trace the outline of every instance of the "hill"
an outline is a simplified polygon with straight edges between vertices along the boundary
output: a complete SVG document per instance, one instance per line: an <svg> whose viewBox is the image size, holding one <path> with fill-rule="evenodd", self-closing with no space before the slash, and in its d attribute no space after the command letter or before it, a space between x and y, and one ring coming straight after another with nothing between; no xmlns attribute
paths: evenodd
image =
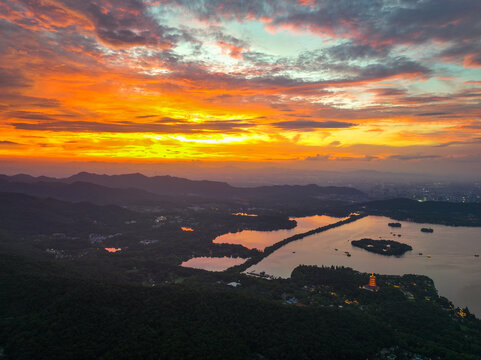
<svg viewBox="0 0 481 360"><path fill-rule="evenodd" d="M12 177L11 180L0 177L0 192L6 192L21 193L37 197L46 198L53 198L66 201L77 202L85 201L101 205L112 204L116 204L120 205L138 203L149 203L163 201L167 200L160 196L143 190L132 188L118 189L80 181L71 183L67 183L48 181L33 181L23 182L17 177ZM18 181L12 181L13 179Z"/></svg>
<svg viewBox="0 0 481 360"><path fill-rule="evenodd" d="M41 199L23 194L13 193L0 193L0 215L1 223L0 230L7 233L30 235L44 233L58 233L63 232L70 233L86 233L98 231L100 228L110 230L116 232L125 225L124 222L140 216L138 214L114 205L104 206L99 206L85 202L79 203L71 203L53 199Z"/></svg>
<svg viewBox="0 0 481 360"><path fill-rule="evenodd" d="M102 175L83 172L70 177L61 179L44 177L36 178L28 175L0 176L3 183L4 191L9 191L6 183L10 182L34 185L39 183L55 183L60 188L64 184L87 183L114 189L128 189L131 194L122 194L128 199L137 196L141 199L148 197L148 193L167 196L192 195L218 199L231 199L257 201L283 201L292 200L296 201L308 199L323 200L343 200L350 201L367 199L366 195L357 189L346 187L337 187L333 186L323 187L317 185L291 186L287 185L254 187L235 187L223 182L209 181L205 180L197 181L169 176L160 176L148 177L139 173L119 175ZM37 195L40 191L49 192L55 196L63 196L66 200L73 197L60 190L53 190L56 186L37 185L31 193ZM133 193L134 188L144 192ZM25 186L23 190L28 192L30 188ZM91 191L101 191L97 188L92 188ZM21 188L18 184L12 187ZM89 194L90 198L96 196ZM67 186L62 188L68 190Z"/></svg>

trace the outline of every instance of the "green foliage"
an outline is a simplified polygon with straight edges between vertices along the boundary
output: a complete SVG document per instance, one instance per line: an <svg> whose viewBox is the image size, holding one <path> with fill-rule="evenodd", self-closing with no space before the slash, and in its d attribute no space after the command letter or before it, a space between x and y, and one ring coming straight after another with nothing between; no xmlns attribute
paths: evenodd
<svg viewBox="0 0 481 360"><path fill-rule="evenodd" d="M402 256L405 252L413 250L411 246L406 244L391 240L375 240L368 238L363 238L363 239L351 241L351 245L357 247L362 248L368 251L379 254L389 256Z"/></svg>
<svg viewBox="0 0 481 360"><path fill-rule="evenodd" d="M0 255L0 347L4 348L8 359L157 359L161 358L190 359L372 359L382 348L393 346L435 358L452 359L475 359L481 356L481 327L476 319L463 320L462 326L437 304L423 301L408 302L397 289L385 285L389 280L410 285L415 278L419 284L430 279L415 277L379 277L384 289L376 294L359 289L358 285L367 281L368 276L346 268L319 268L308 266L299 267L293 272L291 280L271 281L242 277L242 289L232 289L224 285L217 285L217 279L227 279L232 275L201 272L193 283L187 273L183 284L146 287L95 277L80 276L65 265L34 261L8 255ZM283 305L246 289L252 287L295 291L305 284L333 288L341 300L346 296L356 296L364 305L364 312L358 306L332 307Z"/></svg>

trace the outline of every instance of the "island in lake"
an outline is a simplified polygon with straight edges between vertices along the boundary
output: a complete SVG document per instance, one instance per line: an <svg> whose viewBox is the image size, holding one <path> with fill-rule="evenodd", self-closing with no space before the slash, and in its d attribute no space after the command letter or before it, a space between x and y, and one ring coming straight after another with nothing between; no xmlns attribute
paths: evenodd
<svg viewBox="0 0 481 360"><path fill-rule="evenodd" d="M402 224L397 222L391 222L393 223L388 223L388 226L392 227L399 228L403 225Z"/></svg>
<svg viewBox="0 0 481 360"><path fill-rule="evenodd" d="M359 247L371 252L383 255L392 256L392 255L397 256L403 255L406 252L412 250L412 247L406 244L395 241L389 240L376 240L368 238L364 238L360 240L354 240L351 242L352 246Z"/></svg>

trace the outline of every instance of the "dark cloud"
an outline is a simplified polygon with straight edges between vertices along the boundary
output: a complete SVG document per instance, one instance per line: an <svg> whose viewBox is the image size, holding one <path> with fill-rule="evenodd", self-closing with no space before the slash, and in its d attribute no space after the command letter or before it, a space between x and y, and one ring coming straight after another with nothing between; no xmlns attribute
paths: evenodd
<svg viewBox="0 0 481 360"><path fill-rule="evenodd" d="M158 117L161 115L150 114L152 115L138 115L135 117L139 119L148 118Z"/></svg>
<svg viewBox="0 0 481 360"><path fill-rule="evenodd" d="M462 128L469 129L481 129L481 121L477 121L472 123L471 124L462 126Z"/></svg>
<svg viewBox="0 0 481 360"><path fill-rule="evenodd" d="M378 160L379 158L378 156L368 155L363 155L365 156L357 157L353 156L335 157L334 159L338 161L367 161Z"/></svg>
<svg viewBox="0 0 481 360"><path fill-rule="evenodd" d="M311 161L324 161L329 160L329 155L323 155L317 154L314 156L309 156L304 160Z"/></svg>
<svg viewBox="0 0 481 360"><path fill-rule="evenodd" d="M465 67L481 67L481 40L476 41L463 41L457 42L446 49L440 53L440 56L449 61L455 61L462 62Z"/></svg>
<svg viewBox="0 0 481 360"><path fill-rule="evenodd" d="M362 79L371 79L388 78L393 76L402 74L405 75L429 75L431 72L431 70L423 65L414 61L410 60L405 57L396 57L388 60L382 64L376 64L368 65L362 68L359 73L359 77Z"/></svg>
<svg viewBox="0 0 481 360"><path fill-rule="evenodd" d="M452 141L444 143L434 146L435 147L446 147L456 145L464 145L481 144L481 138L473 138L473 139L465 141Z"/></svg>
<svg viewBox="0 0 481 360"><path fill-rule="evenodd" d="M406 90L402 89L392 88L378 88L369 90L371 92L375 94L380 97L381 97L402 96L407 94Z"/></svg>
<svg viewBox="0 0 481 360"><path fill-rule="evenodd" d="M393 155L388 157L388 159L399 160L403 160L407 161L412 160L420 160L437 159L442 157L439 155Z"/></svg>
<svg viewBox="0 0 481 360"><path fill-rule="evenodd" d="M273 123L271 125L278 128L285 130L296 130L313 131L317 129L336 129L347 128L352 127L357 125L352 123L347 122L331 121L320 121L304 120L300 119L293 121L285 121Z"/></svg>
<svg viewBox="0 0 481 360"><path fill-rule="evenodd" d="M443 112L426 112L428 113L424 113L416 114L419 116L437 116L448 115L451 113Z"/></svg>
<svg viewBox="0 0 481 360"><path fill-rule="evenodd" d="M17 119L36 120L54 120L57 118L54 116L48 115L43 113L18 110L20 111L13 111L6 114L6 117L11 119L13 118Z"/></svg>
<svg viewBox="0 0 481 360"><path fill-rule="evenodd" d="M167 134L172 133L183 133L188 134L216 132L229 133L236 133L255 125L237 120L221 121L210 120L200 123L191 123L184 121L180 122L164 123L156 123L142 124L130 122L114 123L108 123L88 121L52 121L32 123L13 122L8 124L18 129L27 130L59 131L74 132L104 132L123 133L146 132Z"/></svg>
<svg viewBox="0 0 481 360"><path fill-rule="evenodd" d="M342 61L361 60L383 59L388 55L392 47L387 45L383 46L374 47L367 44L357 44L349 40L348 42L328 48L325 52L332 60Z"/></svg>
<svg viewBox="0 0 481 360"><path fill-rule="evenodd" d="M172 5L181 6L185 9L199 18L203 20L219 21L223 18L228 18L240 20L260 18L269 18L277 15L284 14L297 6L289 1L269 0L239 0L233 1L227 0L165 0L164 2Z"/></svg>
<svg viewBox="0 0 481 360"><path fill-rule="evenodd" d="M270 29L282 28L308 30L317 35L345 39L345 43L333 46L323 52L317 60L346 61L368 59L382 59L387 57L393 47L400 44L421 44L435 40L454 45L444 50L441 56L464 59L466 64L481 66L481 56L479 40L481 36L481 26L479 20L481 9L481 2L477 0L426 0L422 1L406 0L395 1L391 0L339 0L333 1L319 0L310 2L309 6L304 6L297 0L276 1L270 0L241 0L237 1L217 0L166 0L170 5L182 7L200 19L217 23L226 18L234 18L240 21L248 19L262 19ZM272 65L276 62L271 56L257 52L243 53L245 60Z"/></svg>
<svg viewBox="0 0 481 360"><path fill-rule="evenodd" d="M15 142L3 140L0 140L0 146L13 146L20 145L20 144Z"/></svg>
<svg viewBox="0 0 481 360"><path fill-rule="evenodd" d="M149 14L149 4L140 0L108 0L100 3L92 0L60 0L54 3L35 0L20 0L20 3L35 16L31 21L39 26L48 26L67 27L73 24L86 27L85 19L92 24L98 37L104 42L113 46L119 46L150 45L160 47L170 47L178 34L174 34L170 28L158 24Z"/></svg>
<svg viewBox="0 0 481 360"><path fill-rule="evenodd" d="M12 68L7 69L7 68L0 67L0 91L4 91L8 89L13 89L26 87L30 85L30 82L18 69Z"/></svg>
<svg viewBox="0 0 481 360"><path fill-rule="evenodd" d="M352 156L345 156L341 157L328 155L322 155L318 154L315 156L309 156L305 158L305 160L310 161L325 161L329 160L342 161L367 161L378 160L379 158L378 156L366 155L358 157Z"/></svg>
<svg viewBox="0 0 481 360"><path fill-rule="evenodd" d="M319 0L314 2L313 6L293 8L288 15L276 17L272 22L272 26L286 26L310 30L321 35L325 33L329 36L354 37L360 42L372 44L376 46L396 43L401 44L422 43L433 40L452 41L471 39L479 39L481 35L481 27L479 23L479 13L481 13L481 3L477 0L429 0L419 1L403 0L399 1L385 0L343 0L331 1Z"/></svg>

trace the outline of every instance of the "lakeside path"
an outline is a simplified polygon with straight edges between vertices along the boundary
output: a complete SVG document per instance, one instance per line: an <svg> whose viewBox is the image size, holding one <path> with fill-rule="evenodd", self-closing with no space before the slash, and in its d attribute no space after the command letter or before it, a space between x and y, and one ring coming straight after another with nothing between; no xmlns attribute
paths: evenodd
<svg viewBox="0 0 481 360"><path fill-rule="evenodd" d="M362 214L356 214L338 222L324 226L302 233L296 234L290 237L284 239L270 246L265 248L263 252L257 255L252 257L242 264L226 269L225 272L241 273L246 270L250 267L258 263L263 259L270 255L275 251L291 242L299 240L305 237L309 236L326 231L330 229L338 227L358 220L363 218L368 215Z"/></svg>

